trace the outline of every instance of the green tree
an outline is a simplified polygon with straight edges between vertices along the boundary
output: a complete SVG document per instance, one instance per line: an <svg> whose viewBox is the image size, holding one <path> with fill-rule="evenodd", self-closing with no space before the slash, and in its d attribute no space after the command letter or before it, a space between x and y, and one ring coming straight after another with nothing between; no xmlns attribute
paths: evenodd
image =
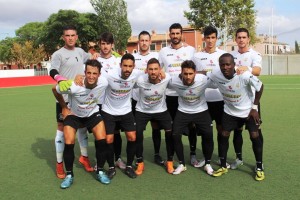
<svg viewBox="0 0 300 200"><path fill-rule="evenodd" d="M6 39L0 41L0 61L6 64L12 64L13 60L13 56L11 50L11 49L13 46L13 44L16 40L16 38L12 38L9 37L5 38Z"/></svg>
<svg viewBox="0 0 300 200"><path fill-rule="evenodd" d="M90 13L79 13L73 10L59 10L58 13L53 14L49 17L45 23L43 31L41 38L41 42L44 46L47 53L50 55L60 47L64 46L64 41L61 39L63 26L68 25L73 25L77 27L78 37L79 35L78 45L87 51L89 42L96 42L98 35L102 32L102 27L99 22L96 14Z"/></svg>
<svg viewBox="0 0 300 200"><path fill-rule="evenodd" d="M300 53L300 51L299 46L297 41L295 41L295 53L298 54Z"/></svg>
<svg viewBox="0 0 300 200"><path fill-rule="evenodd" d="M201 30L208 25L212 25L221 30L221 34L224 42L228 39L234 38L235 32L238 28L243 27L249 29L251 39L251 43L257 42L255 28L256 30L256 10L254 10L254 0L209 0L211 1L203 0L189 0L190 11L185 11L184 14L187 19L192 26L196 28Z"/></svg>
<svg viewBox="0 0 300 200"><path fill-rule="evenodd" d="M123 0L90 0L90 1L96 12L100 21L104 28L104 31L109 32L110 32L114 35L115 43L115 49L119 52L121 52L125 50L127 45L128 40L131 35L131 26L127 18L127 5L125 1Z"/></svg>
<svg viewBox="0 0 300 200"><path fill-rule="evenodd" d="M27 41L23 43L14 42L13 45L13 47L11 49L12 56L14 61L20 67L32 64L36 64L42 61L45 56L45 52L43 47L41 46L37 48L34 48L33 43L32 41Z"/></svg>
<svg viewBox="0 0 300 200"><path fill-rule="evenodd" d="M40 37L44 27L44 23L42 22L31 22L29 23L28 23L16 30L16 35L19 39L20 41L24 43L27 41L32 41L35 48L39 47L39 46L41 43Z"/></svg>

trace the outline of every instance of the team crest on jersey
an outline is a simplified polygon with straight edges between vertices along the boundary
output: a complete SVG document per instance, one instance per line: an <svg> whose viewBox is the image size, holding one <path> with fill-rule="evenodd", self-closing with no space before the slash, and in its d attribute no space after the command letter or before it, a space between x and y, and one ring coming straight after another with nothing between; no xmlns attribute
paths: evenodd
<svg viewBox="0 0 300 200"><path fill-rule="evenodd" d="M240 84L238 82L236 85L236 88L239 88L240 86Z"/></svg>
<svg viewBox="0 0 300 200"><path fill-rule="evenodd" d="M232 92L233 92L234 94L235 90L233 90L232 86L229 85L227 91Z"/></svg>
<svg viewBox="0 0 300 200"><path fill-rule="evenodd" d="M192 89L190 89L189 92L191 95L193 93Z"/></svg>
<svg viewBox="0 0 300 200"><path fill-rule="evenodd" d="M210 60L210 63L213 64L213 62L214 61Z"/></svg>
<svg viewBox="0 0 300 200"><path fill-rule="evenodd" d="M156 95L158 95L158 92L156 91L153 93Z"/></svg>
<svg viewBox="0 0 300 200"><path fill-rule="evenodd" d="M248 58L245 58L244 61L247 62Z"/></svg>
<svg viewBox="0 0 300 200"><path fill-rule="evenodd" d="M127 84L129 83L127 82L123 82L122 84L124 85L120 85L120 88L129 88L131 86Z"/></svg>
<svg viewBox="0 0 300 200"><path fill-rule="evenodd" d="M94 94L90 94L90 97L93 98L94 96Z"/></svg>

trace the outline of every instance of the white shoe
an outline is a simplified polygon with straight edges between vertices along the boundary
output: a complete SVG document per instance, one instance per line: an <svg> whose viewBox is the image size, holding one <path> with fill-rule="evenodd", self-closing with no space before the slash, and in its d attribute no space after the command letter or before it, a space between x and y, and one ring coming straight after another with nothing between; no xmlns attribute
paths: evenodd
<svg viewBox="0 0 300 200"><path fill-rule="evenodd" d="M190 161L192 166L196 168L202 167L200 165L200 162L197 160L196 155L191 155Z"/></svg>
<svg viewBox="0 0 300 200"><path fill-rule="evenodd" d="M126 165L122 159L121 158L117 158L119 159L115 162L115 166L119 167L120 169L125 170L126 169Z"/></svg>
<svg viewBox="0 0 300 200"><path fill-rule="evenodd" d="M255 166L254 170L255 174L257 171L263 171L264 169L263 163L262 165L262 169L260 169Z"/></svg>
<svg viewBox="0 0 300 200"><path fill-rule="evenodd" d="M226 168L229 169L230 169L231 165L230 164L226 162ZM217 164L221 166L221 163L220 158L217 162Z"/></svg>
<svg viewBox="0 0 300 200"><path fill-rule="evenodd" d="M240 166L243 165L243 161L237 158L234 162L230 165L231 169L236 169Z"/></svg>
<svg viewBox="0 0 300 200"><path fill-rule="evenodd" d="M204 158L200 160L198 164L198 167L201 167L205 166L205 159Z"/></svg>
<svg viewBox="0 0 300 200"><path fill-rule="evenodd" d="M211 166L210 164L206 164L204 167L204 169L207 173L208 175L212 175L214 171Z"/></svg>
<svg viewBox="0 0 300 200"><path fill-rule="evenodd" d="M175 170L173 173L173 175L177 175L181 173L182 172L186 171L187 170L186 166L185 166L182 164L180 164Z"/></svg>

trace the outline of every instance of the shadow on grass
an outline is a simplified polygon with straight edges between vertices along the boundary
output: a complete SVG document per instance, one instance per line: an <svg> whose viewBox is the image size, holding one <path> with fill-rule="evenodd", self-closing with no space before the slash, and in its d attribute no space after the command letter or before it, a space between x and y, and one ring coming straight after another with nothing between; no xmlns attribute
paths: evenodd
<svg viewBox="0 0 300 200"><path fill-rule="evenodd" d="M36 138L36 142L31 145L31 151L33 152L36 157L47 162L47 164L53 171L55 174L56 166L56 160L55 149L54 140L51 140L43 138Z"/></svg>
<svg viewBox="0 0 300 200"><path fill-rule="evenodd" d="M52 140L41 138L37 138L35 144L34 142L31 146L31 150L37 158L42 159L40 160L45 160L48 166L50 167L54 174L56 174L56 156L54 140ZM74 168L81 168L85 171L84 167L78 162L80 154L79 145L76 140L75 149L74 147L75 157L74 164ZM88 147L88 152L95 152L95 149L92 145ZM91 153L90 160L91 158L91 164L92 164L96 163L93 161L95 153ZM94 173L88 173L93 176L94 176Z"/></svg>

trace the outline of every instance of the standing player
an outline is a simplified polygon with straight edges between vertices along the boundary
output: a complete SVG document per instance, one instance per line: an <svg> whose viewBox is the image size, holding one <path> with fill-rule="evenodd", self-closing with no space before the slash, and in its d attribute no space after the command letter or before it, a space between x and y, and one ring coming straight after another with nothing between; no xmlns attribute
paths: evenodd
<svg viewBox="0 0 300 200"><path fill-rule="evenodd" d="M101 56L96 59L103 65L102 71L110 72L112 70L120 67L120 58L118 58L112 54L112 50L114 46L114 39L113 34L108 32L103 32L105 33L102 33L99 39L100 55ZM125 169L126 165L121 158L122 142L122 141L119 130L115 130L114 143L115 164L115 165L121 169ZM102 108L102 104L104 99L104 93L100 98L98 102L100 109Z"/></svg>
<svg viewBox="0 0 300 200"><path fill-rule="evenodd" d="M139 74L138 70L134 70L134 57L130 54L125 54L121 59L121 67L111 71L105 75L108 81L108 86L105 92L105 96L104 101L102 105L102 115L104 119L107 136L109 151L108 161L109 167L108 176L113 177L116 173L114 165L113 156L114 149L113 145L114 139L114 131L117 123L119 123L121 127L125 132L127 139L127 146L126 150L127 154L127 161L126 165L125 174L132 178L136 178L136 175L132 167L132 164L136 150L136 129L134 117L132 113L131 100L132 93L132 89L136 82L137 78Z"/></svg>
<svg viewBox="0 0 300 200"><path fill-rule="evenodd" d="M217 48L216 45L218 34L217 29L211 26L207 26L203 32L204 36L205 48L202 52L195 53L193 60L195 62L198 72L203 71L210 72L215 70L219 70L219 57L226 52ZM224 108L224 103L223 98L219 90L211 88L207 88L205 92L205 96L207 103L209 112L212 120L215 120L217 132L217 139L222 132L222 124L221 126L222 115ZM195 167L202 167L205 163L204 159ZM229 163L227 167L230 167ZM217 149L220 150L220 148Z"/></svg>
<svg viewBox="0 0 300 200"><path fill-rule="evenodd" d="M212 123L205 97L205 90L207 86L207 77L201 74L196 74L196 67L193 61L189 60L185 60L181 65L182 70L180 76L173 76L169 86L174 89L179 95L178 99L179 105L178 110L175 117L173 125L173 136L174 146L177 156L179 160L179 165L173 173L173 174L177 175L186 170L182 140L182 134L187 127L191 123L195 124L196 128L201 132L202 140L202 150L204 155L205 161L205 165L204 169L209 175L213 175L213 170L210 164L211 159L214 146L213 137Z"/></svg>
<svg viewBox="0 0 300 200"><path fill-rule="evenodd" d="M181 72L181 63L186 60L191 60L195 52L194 48L190 46L185 46L182 42L182 26L178 23L173 23L169 28L169 36L171 40L171 45L163 48L161 50L159 53L159 60L163 69L164 67L165 72L170 73L171 77L178 76ZM174 120L177 111L178 105L178 95L175 90L171 89L166 89L166 101L168 110L173 120ZM196 144L196 132L191 128L188 135L189 135L191 154L191 162L193 166L198 166L198 161L195 156ZM173 156L167 157L167 163L166 163L169 173L173 173L170 171L174 171L173 164Z"/></svg>
<svg viewBox="0 0 300 200"><path fill-rule="evenodd" d="M149 121L153 120L161 127L165 130L165 137L166 147L168 158L173 151L171 148L173 147L172 142L172 135L171 131L172 127L172 120L170 115L167 109L165 99L166 98L165 91L170 79L170 77L167 73L165 78L163 79L160 78L161 68L159 62L156 58L151 58L147 64L147 74L142 75L138 77L137 83L139 95L139 98L137 102L135 115L136 121L136 127L137 131L136 140L136 145L137 149L136 154L138 166L136 171L135 171L137 175L141 175L144 169L143 154L143 132L146 126Z"/></svg>
<svg viewBox="0 0 300 200"><path fill-rule="evenodd" d="M258 181L264 180L265 176L263 170L262 156L263 152L263 147L261 138L259 137L258 128L260 125L260 117L257 110L258 106L263 90L263 85L261 81L247 71L240 75L236 75L234 67L235 67L234 58L231 54L227 53L220 56L219 62L221 71L214 71L210 74L210 78L218 87L223 96L224 102L224 113L222 119L222 133L219 140L221 149L220 154L221 168L214 173L213 176L221 176L229 171L226 167L226 163L230 132L235 129L240 128L245 124L248 128L250 138L252 142L252 146L256 161L256 174L255 179ZM253 100L251 87L255 88L254 102Z"/></svg>
<svg viewBox="0 0 300 200"><path fill-rule="evenodd" d="M70 102L67 106L62 96L59 86L54 86L52 90L57 100L61 105L64 116L64 128L65 146L63 155L66 168L67 175L61 185L62 189L68 188L72 185L74 177L73 169L74 157L75 134L79 127L87 127L88 130L94 134L95 139L95 143L97 163L97 179L104 184L109 184L110 180L106 175L103 168L106 160L106 136L105 127L97 105L97 99L104 91L108 84L106 79L98 79L100 75L101 65L97 60L89 60L86 62L85 73L84 86L78 86L73 83L69 89L63 93L69 95Z"/></svg>
<svg viewBox="0 0 300 200"><path fill-rule="evenodd" d="M262 58L260 54L252 49L253 48L249 48L249 41L250 43L249 33L247 29L245 28L239 28L236 32L236 42L238 46L238 50L231 52L232 56L233 55L236 66L236 70L239 75L245 71L248 71L254 75L259 77L262 67ZM231 169L236 169L240 166L243 165L242 152L243 139L242 136L242 128L239 129L235 130L234 131L234 135L233 142L236 155L236 159L231 165ZM260 127L259 130L259 137L260 135L262 142L263 140L262 133ZM258 111L260 115L260 103L258 106ZM255 91L254 87L252 90L254 95Z"/></svg>
<svg viewBox="0 0 300 200"><path fill-rule="evenodd" d="M75 47L78 37L76 28L73 26L64 26L63 29L63 33L62 37L65 43L64 47L58 50L52 55L50 72L50 76L55 80L56 80L60 87L66 87L70 86L66 80L69 79L74 79L77 74L84 74L84 64L88 58L89 59L90 55L80 48ZM63 122L61 116L62 107L56 102L56 112L57 128L55 140L56 154L57 161L56 168L56 174L58 178L65 178L65 175L63 163L64 139L63 130ZM93 169L90 165L87 149L88 143L88 138L86 128L78 129L78 140L80 145L81 155L78 161L84 166L86 171L93 171ZM69 102L68 101L67 95L64 95L65 102Z"/></svg>
<svg viewBox="0 0 300 200"><path fill-rule="evenodd" d="M156 52L152 52L150 51L151 39L151 35L146 31L141 31L138 37L139 39L138 45L139 43L139 51L133 55L135 58L135 69L141 70L144 73L147 67L147 63L151 58L155 58L158 59L158 53ZM154 159L155 163L159 165L163 165L165 163L164 162L159 153L160 151L161 139L161 135L160 130L156 122L151 121L152 131L152 136L154 147ZM135 104L139 97L138 98L138 94L139 88L138 90L137 88L133 90L133 111L135 108Z"/></svg>

